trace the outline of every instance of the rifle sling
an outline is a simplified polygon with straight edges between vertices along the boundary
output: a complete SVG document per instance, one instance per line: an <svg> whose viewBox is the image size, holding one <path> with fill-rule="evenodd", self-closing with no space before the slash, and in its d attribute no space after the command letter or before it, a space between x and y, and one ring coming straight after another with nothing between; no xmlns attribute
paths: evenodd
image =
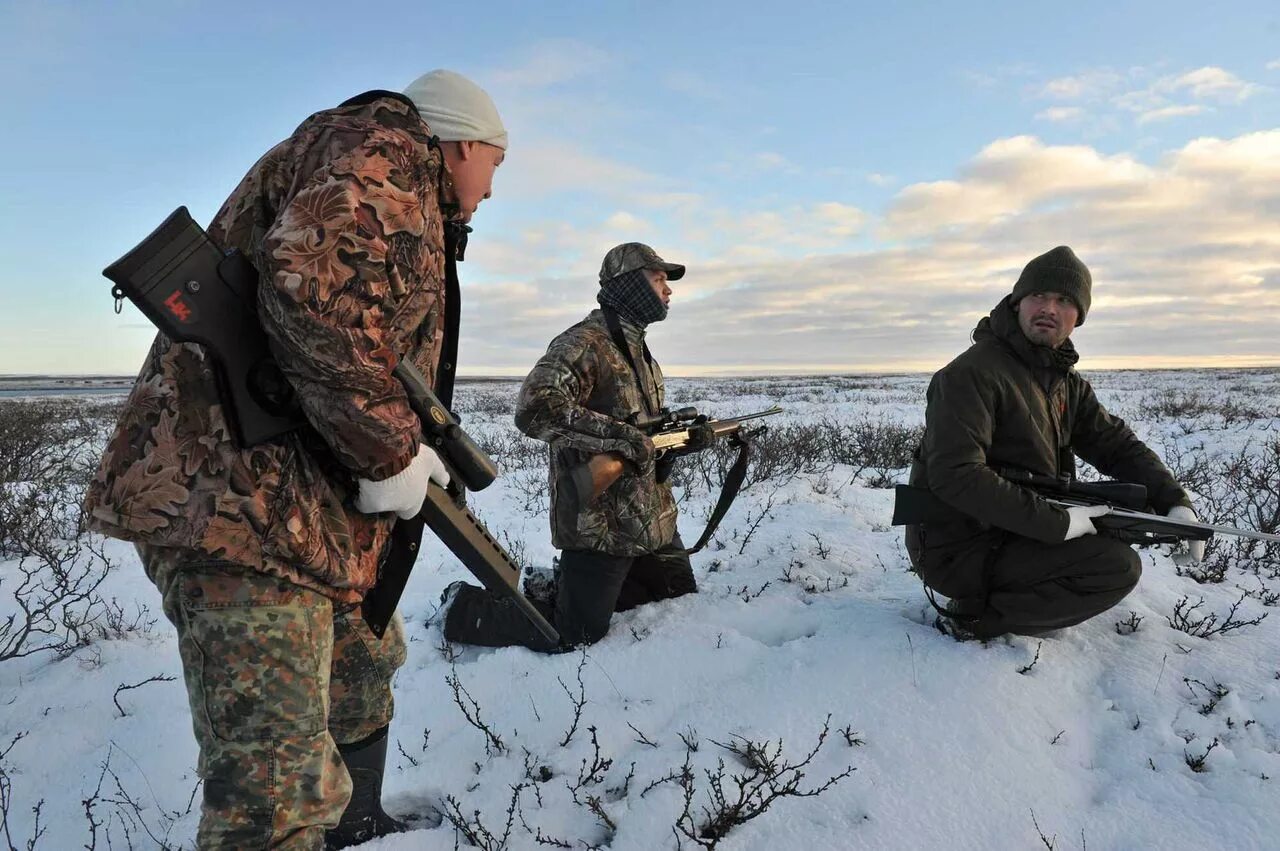
<svg viewBox="0 0 1280 851"><path fill-rule="evenodd" d="M362 616L372 631L380 638L395 611L419 552L425 521L419 515L407 520L397 518L384 549L375 584L366 594L362 606ZM463 258L470 227L458 221L445 222L445 325L434 389L435 395L445 407L451 410L454 390L460 321L460 287L457 262Z"/></svg>
<svg viewBox="0 0 1280 851"><path fill-rule="evenodd" d="M382 638L403 593L419 550L425 522L421 515L408 519L397 518L389 536L377 581L366 593L361 604L362 617L376 637Z"/></svg>
<svg viewBox="0 0 1280 851"><path fill-rule="evenodd" d="M618 315L612 308L602 306L602 312L612 340L628 363L636 380L640 395L647 413L651 416L657 415L660 409L655 400L651 400L646 385L623 332ZM656 388L656 381L653 375L653 360L646 342L642 342L643 355L649 372L650 381Z"/></svg>
<svg viewBox="0 0 1280 851"><path fill-rule="evenodd" d="M444 313L445 325L434 390L437 397L446 408L452 410L452 405L456 372L461 309L460 300L460 287L457 262L463 260L470 227L460 222L450 221L445 224L445 298Z"/></svg>
<svg viewBox="0 0 1280 851"><path fill-rule="evenodd" d="M745 479L748 465L750 450L750 443L739 434L734 439L738 442L739 452L737 458L727 474L715 507L702 534L694 546L686 550L687 554L692 555L703 549L715 532L723 518L734 501Z"/></svg>

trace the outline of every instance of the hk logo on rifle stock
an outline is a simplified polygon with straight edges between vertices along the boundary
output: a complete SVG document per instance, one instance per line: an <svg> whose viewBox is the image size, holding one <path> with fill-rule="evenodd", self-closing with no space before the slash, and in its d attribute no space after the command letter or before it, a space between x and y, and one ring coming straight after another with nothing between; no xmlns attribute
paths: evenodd
<svg viewBox="0 0 1280 851"><path fill-rule="evenodd" d="M183 296L181 290L174 290L171 295L166 298L163 303L173 317L183 324L192 321L194 312L189 304L183 300Z"/></svg>

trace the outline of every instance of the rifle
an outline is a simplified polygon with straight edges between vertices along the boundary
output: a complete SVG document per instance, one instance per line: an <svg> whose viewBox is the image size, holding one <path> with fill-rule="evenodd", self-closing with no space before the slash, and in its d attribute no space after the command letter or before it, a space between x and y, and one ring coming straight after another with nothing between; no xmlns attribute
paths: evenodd
<svg viewBox="0 0 1280 851"><path fill-rule="evenodd" d="M746 475L750 451L750 436L763 430L764 426L749 434L743 425L748 422L781 413L783 409L776 405L766 410L722 420L712 419L691 407L672 410L665 408L650 416L633 415L628 422L646 434L654 444L656 462L706 450L718 439L727 439L738 451L738 455L726 476L714 509L702 534L695 545L686 551L692 555L705 547L739 492ZM670 466L665 472L658 470L658 482L664 482Z"/></svg>
<svg viewBox="0 0 1280 851"><path fill-rule="evenodd" d="M656 460L670 455L679 455L689 451L699 451L709 445L711 441L722 438L739 439L745 422L782 413L783 409L776 405L766 410L722 420L713 420L693 407L686 407L674 410L663 408L658 414L650 416L633 415L628 422L649 436L654 446Z"/></svg>
<svg viewBox="0 0 1280 851"><path fill-rule="evenodd" d="M201 343L213 360L221 397L241 448L252 446L307 425L288 382L270 355L268 339L256 315L258 272L239 251L222 252L183 207L179 208L142 242L102 272L112 282L117 308L126 297L172 341ZM497 466L462 429L457 419L436 397L419 371L403 359L393 372L405 388L409 404L420 419L424 440L437 451L449 471L451 483L446 489L431 481L420 515L410 520L396 520L387 552L408 552L414 557L398 564L382 563L377 583L365 596L361 612L373 632L381 638L398 604L417 555L423 525L427 526L488 589L512 601L548 640L559 643L558 633L518 590L520 569L465 504L465 489L481 491L496 479Z"/></svg>
<svg viewBox="0 0 1280 851"><path fill-rule="evenodd" d="M1176 519L1148 512L1147 488L1139 484L1110 481L1098 482L1080 482L1073 479L1041 476L1018 470L996 471L1010 481L1040 494L1051 504L1064 508L1087 505L1109 507L1108 513L1091 519L1099 532L1127 543L1142 546L1176 543L1185 540L1207 541L1217 533L1263 541L1280 542L1280 535ZM927 488L899 484L895 489L895 501L892 525L913 525L948 522L968 515L940 499Z"/></svg>

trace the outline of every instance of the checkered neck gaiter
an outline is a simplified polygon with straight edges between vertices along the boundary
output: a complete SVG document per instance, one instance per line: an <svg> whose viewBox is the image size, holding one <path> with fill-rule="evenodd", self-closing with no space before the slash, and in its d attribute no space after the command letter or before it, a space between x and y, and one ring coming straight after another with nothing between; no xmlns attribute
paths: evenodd
<svg viewBox="0 0 1280 851"><path fill-rule="evenodd" d="M668 308L654 290L643 270L632 270L603 282L597 298L601 305L612 309L624 318L636 324L643 326L666 319Z"/></svg>

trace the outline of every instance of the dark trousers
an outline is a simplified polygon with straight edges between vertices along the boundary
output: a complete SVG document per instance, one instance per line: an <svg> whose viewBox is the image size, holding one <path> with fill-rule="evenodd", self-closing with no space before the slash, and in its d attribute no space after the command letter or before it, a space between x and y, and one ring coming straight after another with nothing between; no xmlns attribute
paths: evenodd
<svg viewBox="0 0 1280 851"><path fill-rule="evenodd" d="M975 618L962 623L980 637L992 637L1008 633L1033 635L1081 623L1115 606L1136 586L1141 575L1141 561L1130 545L1103 535L1090 535L1053 545L1002 532L994 532L990 542L953 551L923 547L916 527L908 527L908 552L926 584L945 594L948 588L961 586L985 589L980 594L955 598L953 610ZM954 585L948 580L973 576Z"/></svg>
<svg viewBox="0 0 1280 851"><path fill-rule="evenodd" d="M462 587L446 615L444 634L449 641L486 646L523 646L546 653L578 645L595 643L607 634L612 614L644 604L696 592L696 584L684 545L677 533L671 543L651 554L635 557L621 557L593 551L563 550L558 568L558 587L555 608L534 602L562 636L559 647L548 642L512 604L482 588L469 585Z"/></svg>

